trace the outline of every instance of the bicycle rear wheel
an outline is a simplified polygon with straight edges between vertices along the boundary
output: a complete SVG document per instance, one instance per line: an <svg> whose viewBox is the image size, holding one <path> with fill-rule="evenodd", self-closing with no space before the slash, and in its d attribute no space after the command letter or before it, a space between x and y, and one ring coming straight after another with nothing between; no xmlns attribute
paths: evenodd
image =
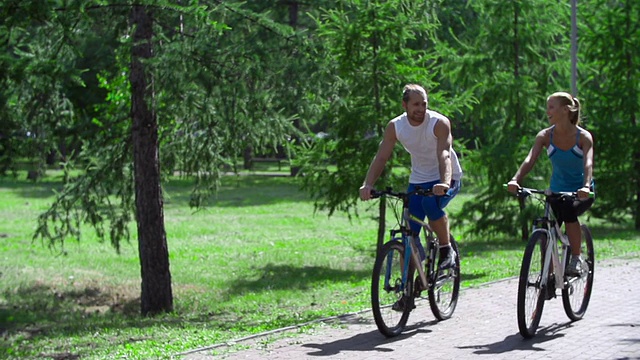
<svg viewBox="0 0 640 360"><path fill-rule="evenodd" d="M572 321L580 320L584 315L588 306L591 294L593 284L595 259L594 254L593 240L589 229L584 223L581 227L582 236L581 249L582 256L586 263L587 267L582 275L578 277L567 278L568 283L562 291L563 306L566 314ZM564 257L569 255L568 250Z"/></svg>
<svg viewBox="0 0 640 360"><path fill-rule="evenodd" d="M547 248L549 242L545 233L541 232L534 232L531 236L529 240L523 256L519 278L517 302L517 315L519 331L524 338L530 338L534 336L540 321L544 305L546 290L541 284L544 258Z"/></svg>
<svg viewBox="0 0 640 360"><path fill-rule="evenodd" d="M410 313L413 308L413 282L411 276L408 277L405 286L402 285L402 278L404 263L405 248L403 244L397 241L392 241L385 244L379 252L373 268L371 293L372 309L376 325L381 333L387 337L391 337L399 335L405 327ZM409 276L413 274L412 267L410 264ZM401 304L405 306L397 306Z"/></svg>
<svg viewBox="0 0 640 360"><path fill-rule="evenodd" d="M439 320L445 320L451 317L456 307L460 288L460 254L457 242L450 236L450 243L453 249L457 254L455 263L455 267L441 271L437 270L437 266L440 255L437 247L433 246L431 250L436 252L435 259L433 266L433 272L428 275L430 282L428 289L428 295L430 307L435 317Z"/></svg>

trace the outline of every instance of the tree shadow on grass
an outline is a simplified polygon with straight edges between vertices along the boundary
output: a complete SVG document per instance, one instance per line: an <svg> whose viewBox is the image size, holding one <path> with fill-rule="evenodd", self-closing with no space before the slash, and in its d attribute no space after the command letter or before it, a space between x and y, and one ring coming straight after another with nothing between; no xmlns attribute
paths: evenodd
<svg viewBox="0 0 640 360"><path fill-rule="evenodd" d="M39 339L83 336L92 333L103 333L105 329L143 329L157 326L183 328L186 322L192 325L204 324L212 330L224 331L240 327L266 329L292 325L302 320L295 317L271 319L268 313L263 316L254 316L255 309L250 307L238 309L230 305L207 311L190 312L190 310L151 317L141 316L139 293L122 294L122 289L109 287L85 286L57 288L53 285L39 283L30 286L26 286L0 293L0 340L0 348L10 348L12 339L22 339L33 340L36 344ZM251 281L236 279L226 295L233 297L244 293L277 289L304 291L324 282L359 282L370 277L370 271L339 270L320 267L301 267L268 265L264 269L261 278ZM124 337L122 339L115 337L111 344L115 346L129 342L147 340L147 336L142 333L138 338Z"/></svg>
<svg viewBox="0 0 640 360"><path fill-rule="evenodd" d="M43 199L55 196L54 190L60 191L62 187L60 183L54 182L38 182L36 183L18 180L9 180L0 178L0 188L10 189L10 191L16 193L21 197L27 199Z"/></svg>
<svg viewBox="0 0 640 360"><path fill-rule="evenodd" d="M478 239L463 240L458 242L461 254L461 258L463 258L467 255L472 254L476 256L486 253L492 253L498 251L504 251L523 250L527 243L520 240L509 238L502 236L494 238L477 240Z"/></svg>
<svg viewBox="0 0 640 360"><path fill-rule="evenodd" d="M220 186L214 195L209 197L203 207L234 207L255 206L290 202L311 201L308 195L300 189L295 178L263 175L248 175L246 176L226 176L222 178ZM33 182L18 179L0 178L0 188L6 188L26 199L38 199L53 198L55 191L61 191L62 183L56 176L43 181ZM194 180L176 178L162 184L165 204L171 206L189 206L192 198L194 187Z"/></svg>
<svg viewBox="0 0 640 360"><path fill-rule="evenodd" d="M100 333L104 329L141 328L153 326L163 320L139 316L140 302L139 298L128 299L116 293L110 293L95 287L87 287L62 291L47 285L37 284L0 294L0 298L5 300L0 307L0 348L10 349L17 347L26 352L42 339L71 338L85 334ZM49 354L41 353L41 358L68 359L81 358L83 353L82 346L73 346L73 353L69 352L53 353ZM109 342L114 346L124 345L132 341L146 340L146 338L113 337Z"/></svg>
<svg viewBox="0 0 640 360"><path fill-rule="evenodd" d="M522 240L517 237L510 237L503 235L496 235L498 236L478 239L464 239L458 240L462 256L466 254L480 255L497 251L510 251L517 250L523 252L527 242ZM633 228L633 224L629 223L621 224L591 224L587 221L584 221L590 228L594 242L605 241L609 241L609 239L615 239L625 241L638 241L640 238L640 233Z"/></svg>
<svg viewBox="0 0 640 360"><path fill-rule="evenodd" d="M214 194L207 199L203 205L204 208L211 207L236 207L255 206L304 201L310 201L309 196L300 189L295 178L288 178L252 175L248 176L235 177L231 176L223 178L221 185ZM189 206L192 198L194 186L192 180L172 180L163 187L167 204L182 206Z"/></svg>
<svg viewBox="0 0 640 360"><path fill-rule="evenodd" d="M371 273L370 269L364 270L340 270L326 267L314 266L305 266L299 267L288 265L279 265L267 264L262 270L260 277L252 280L242 279L234 280L230 287L227 291L227 295L233 296L249 292L255 292L277 290L293 290L297 289L302 290L312 289L316 285L328 282L349 282L358 283L366 279L370 279Z"/></svg>
<svg viewBox="0 0 640 360"><path fill-rule="evenodd" d="M98 324L103 323L107 312L118 315L118 317L137 316L140 310L140 298L129 299L117 293L109 293L96 287L87 287L70 290L59 290L51 286L37 284L29 287L22 287L14 292L6 291L1 295L6 300L4 305L0 307L0 331L6 331L10 329L22 328L28 325L43 324L36 332L40 332L55 328L57 332L62 331L68 326L60 319L66 319L70 330L77 326L76 321Z"/></svg>

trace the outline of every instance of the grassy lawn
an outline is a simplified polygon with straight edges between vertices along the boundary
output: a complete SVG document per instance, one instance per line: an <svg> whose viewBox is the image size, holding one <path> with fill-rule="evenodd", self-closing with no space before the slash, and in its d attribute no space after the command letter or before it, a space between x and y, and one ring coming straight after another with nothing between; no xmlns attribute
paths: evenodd
<svg viewBox="0 0 640 360"><path fill-rule="evenodd" d="M62 248L51 248L32 239L37 215L48 207L59 184L54 175L35 183L20 179L0 179L0 357L12 359L38 358L77 359L127 358L132 359L168 358L177 353L273 329L369 308L370 271L373 265L377 225L372 219L378 206L375 201L362 205L360 218L349 219L343 213L328 217L323 213L314 214L312 202L300 191L291 177L250 175L226 177L217 198L207 207L196 212L188 206L190 182L174 178L165 188L165 222L169 247L175 311L171 314L150 318L139 316L140 270L136 240L123 244L120 255L107 243L99 243L91 230L85 229L81 240L68 239ZM464 288L517 275L524 243L517 239L469 239L456 236L460 243ZM639 234L628 225L612 227L592 219L590 223L596 242L596 254L599 259L640 253ZM463 201L472 201L474 197L463 192L449 206L450 213L458 212ZM461 234L463 229L452 228L454 235ZM130 229L135 236L135 223Z"/></svg>

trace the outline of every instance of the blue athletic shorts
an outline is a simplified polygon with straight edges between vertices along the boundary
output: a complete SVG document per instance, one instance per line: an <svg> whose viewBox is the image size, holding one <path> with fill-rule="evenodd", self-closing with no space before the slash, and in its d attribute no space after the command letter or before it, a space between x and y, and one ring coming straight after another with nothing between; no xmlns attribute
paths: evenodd
<svg viewBox="0 0 640 360"><path fill-rule="evenodd" d="M411 195L409 203L409 213L419 219L424 219L426 217L432 221L442 218L446 214L443 210L447 205L458 193L461 187L461 180L453 180L447 193L443 196L429 196ZM410 184L407 191L411 192L418 186L424 189L430 189L441 181L433 181L431 182L416 184ZM415 232L419 232L421 227L419 223L411 222L411 230Z"/></svg>

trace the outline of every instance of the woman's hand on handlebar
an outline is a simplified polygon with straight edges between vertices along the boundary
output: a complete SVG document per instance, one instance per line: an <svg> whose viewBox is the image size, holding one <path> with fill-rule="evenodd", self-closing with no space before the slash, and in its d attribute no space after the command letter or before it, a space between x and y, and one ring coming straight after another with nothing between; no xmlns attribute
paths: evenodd
<svg viewBox="0 0 640 360"><path fill-rule="evenodd" d="M589 187L583 187L579 189L578 189L576 193L578 199L586 199L590 197L591 195L591 191Z"/></svg>

